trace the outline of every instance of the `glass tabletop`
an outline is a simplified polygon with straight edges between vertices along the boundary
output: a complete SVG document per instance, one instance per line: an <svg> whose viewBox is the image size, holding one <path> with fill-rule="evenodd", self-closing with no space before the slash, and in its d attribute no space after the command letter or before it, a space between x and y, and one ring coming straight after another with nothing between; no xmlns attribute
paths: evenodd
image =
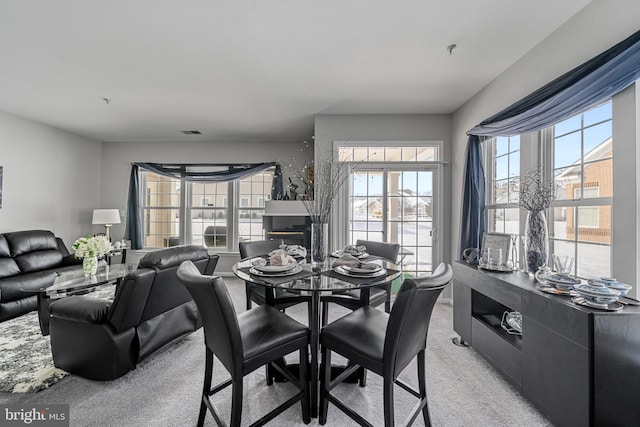
<svg viewBox="0 0 640 427"><path fill-rule="evenodd" d="M396 264L380 259L369 261L372 263L379 264L383 269L373 275L349 275L343 270L333 268L334 259L329 258L321 265L312 265L302 261L295 270L279 275L261 275L252 268L254 261L262 257L251 257L242 260L232 266L234 274L241 279L254 284L284 289L312 291L330 291L358 289L384 284L393 281L401 275L401 271Z"/></svg>
<svg viewBox="0 0 640 427"><path fill-rule="evenodd" d="M101 267L95 276L86 277L81 269L62 273L56 278L53 285L48 287L44 290L48 296L60 296L72 292L90 289L95 287L114 283L119 279L123 278L128 273L136 269L137 266L133 264L118 264L116 265Z"/></svg>

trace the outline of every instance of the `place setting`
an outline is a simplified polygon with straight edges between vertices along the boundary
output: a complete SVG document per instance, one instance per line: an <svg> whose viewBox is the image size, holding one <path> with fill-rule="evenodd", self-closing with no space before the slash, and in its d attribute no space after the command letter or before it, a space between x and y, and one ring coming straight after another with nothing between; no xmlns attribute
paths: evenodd
<svg viewBox="0 0 640 427"><path fill-rule="evenodd" d="M535 278L539 284L538 289L543 292L557 295L570 296L574 297L579 295L574 287L581 284L582 280L570 275L573 268L573 257L569 256L563 256L552 254L554 269L542 268L535 273Z"/></svg>
<svg viewBox="0 0 640 427"><path fill-rule="evenodd" d="M370 282L373 279L377 279L394 273L397 271L383 267L378 261L367 262L350 253L343 253L340 257L333 262L331 270L322 274L345 280L352 283L361 284Z"/></svg>
<svg viewBox="0 0 640 427"><path fill-rule="evenodd" d="M287 255L291 256L298 262L306 259L307 255L307 250L304 246L298 245L288 245L284 244L280 245L280 249L272 251L268 254L269 256L273 255L277 255L279 253L283 252Z"/></svg>
<svg viewBox="0 0 640 427"><path fill-rule="evenodd" d="M632 287L613 278L606 277L585 279L571 275L574 259L573 257L553 254L552 257L554 268L553 272L546 268L536 272L535 277L539 284L538 289L543 292L559 295L570 296L573 303L581 306L608 311L620 311L627 305L640 305L640 301L626 296Z"/></svg>
<svg viewBox="0 0 640 427"><path fill-rule="evenodd" d="M346 255L350 255L355 258L359 260L367 259L369 256L366 249L366 246L362 245L346 245L343 249L332 252L331 255L334 258L340 258Z"/></svg>
<svg viewBox="0 0 640 427"><path fill-rule="evenodd" d="M278 249L270 253L267 258L258 258L252 261L251 266L248 270L249 274L262 278L266 282L272 284L279 284L306 277L314 273L304 269L297 259L290 255L283 249Z"/></svg>

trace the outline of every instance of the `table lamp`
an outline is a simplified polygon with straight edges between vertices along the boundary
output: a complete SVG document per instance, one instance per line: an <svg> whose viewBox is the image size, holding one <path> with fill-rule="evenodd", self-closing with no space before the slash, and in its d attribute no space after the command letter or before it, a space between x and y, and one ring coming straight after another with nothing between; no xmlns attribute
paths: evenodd
<svg viewBox="0 0 640 427"><path fill-rule="evenodd" d="M109 233L109 229L113 224L117 224L121 223L119 211L118 209L93 209L93 217L92 224L96 225L100 224L104 225L105 229L105 234L107 238L110 238Z"/></svg>

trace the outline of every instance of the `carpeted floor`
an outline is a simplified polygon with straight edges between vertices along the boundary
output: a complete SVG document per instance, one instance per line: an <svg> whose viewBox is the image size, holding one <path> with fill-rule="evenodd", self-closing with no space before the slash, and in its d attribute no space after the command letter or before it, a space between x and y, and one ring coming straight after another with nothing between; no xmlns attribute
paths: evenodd
<svg viewBox="0 0 640 427"><path fill-rule="evenodd" d="M50 386L68 374L54 367L51 355L49 339L41 335L36 311L26 315L0 323L0 391L19 393L37 392Z"/></svg>
<svg viewBox="0 0 640 427"><path fill-rule="evenodd" d="M202 332L198 331L182 341L156 353L141 363L137 369L117 380L109 382L97 382L70 375L49 388L37 393L20 394L0 393L0 403L43 404L70 404L71 426L195 426L204 366L204 348ZM452 329L452 306L441 303L436 305L429 333L427 355L427 382L432 422L434 426L546 426L551 425L482 359L472 349L457 347L449 341L456 335ZM243 413L243 426L258 419L267 411L293 394L292 385L280 382L270 387L265 386L264 369L259 369L245 378ZM366 388L347 383L337 387L335 392L375 425L382 425L382 380L374 374L369 374ZM396 387L396 421L400 423L416 401L411 395ZM269 425L303 425L299 405L295 405L275 419ZM244 284L238 280L225 278L236 307L241 312L244 308ZM348 418L330 404L327 425L332 426L356 425ZM230 411L229 389L216 395L215 401L228 421ZM300 305L287 310L288 314L306 323L306 307ZM416 365L410 365L401 376L407 382L415 384ZM219 380L228 377L219 362L215 365L214 376ZM331 317L336 318L348 312L332 306ZM212 418L208 416L205 425L214 425ZM424 425L420 417L414 425ZM310 425L318 425L317 418Z"/></svg>
<svg viewBox="0 0 640 427"><path fill-rule="evenodd" d="M67 375L65 371L55 368L51 355L50 341L48 336L42 336L40 329L37 312L31 312L25 315L0 323L0 392L27 393L39 392L51 386ZM113 299L115 287L111 286L102 286L90 294L95 297Z"/></svg>

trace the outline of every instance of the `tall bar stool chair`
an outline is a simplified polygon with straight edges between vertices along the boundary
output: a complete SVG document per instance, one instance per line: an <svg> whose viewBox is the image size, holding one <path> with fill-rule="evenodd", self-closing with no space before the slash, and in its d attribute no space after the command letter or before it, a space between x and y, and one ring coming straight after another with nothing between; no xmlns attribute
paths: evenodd
<svg viewBox="0 0 640 427"><path fill-rule="evenodd" d="M283 376L298 388L299 392L251 425L254 426L263 425L297 402L301 401L303 421L308 424L310 419L309 383L307 379L309 334L308 328L269 305L262 305L237 315L226 287L222 279L217 276L203 276L190 261L184 261L177 271L177 278L187 289L196 303L203 322L206 351L205 375L198 420L198 426L202 426L208 409L218 425L226 425L209 397L230 385L232 386L231 427L240 426L242 413L243 383L244 376L263 366L280 359L295 351L299 351L299 379L281 365L272 364ZM231 375L231 379L212 387L214 354Z"/></svg>
<svg viewBox="0 0 640 427"><path fill-rule="evenodd" d="M385 259L393 263L397 262L400 246L398 243L391 243L361 240L357 240L355 245L359 246L362 245L366 247L369 254L375 256ZM385 312L389 313L391 310L391 289L392 283L390 282L381 286L378 288L384 289L386 295L385 304Z"/></svg>
<svg viewBox="0 0 640 427"><path fill-rule="evenodd" d="M322 325L327 324L329 303L334 303L351 310L355 310L367 304L367 301L362 300L360 290L353 290L346 292L327 295L322 297ZM396 262L400 247L398 243L391 243L357 240L356 245L364 245L367 249L367 253L394 263ZM390 312L391 308L391 291L392 281L384 284L373 287L369 289L369 294L368 305L375 307L385 303L385 312Z"/></svg>
<svg viewBox="0 0 640 427"><path fill-rule="evenodd" d="M361 425L371 425L364 418L335 397L330 392L334 387L356 371L360 366L383 377L384 426L389 427L394 426L394 409L393 405L394 383L421 400L408 417L406 425L411 425L422 411L425 426L431 426L427 402L425 378L425 352L428 329L434 305L443 288L452 281L453 275L451 266L447 264L440 264L431 276L413 279L405 279L397 295L390 315L367 305L341 318L322 329L320 340L322 351L320 407L319 423L323 425L327 422L328 402L332 403ZM414 358L417 359L417 373L419 390L414 389L397 378ZM331 351L338 353L349 360L352 364L342 373L331 382Z"/></svg>
<svg viewBox="0 0 640 427"><path fill-rule="evenodd" d="M279 248L283 241L278 239L276 240L267 240L259 241L239 242L239 251L241 259L268 254L270 252ZM309 302L310 298L306 296L302 296L298 294L281 289L276 289L273 305L277 308L283 310L294 305L304 302ZM252 301L259 305L266 304L266 292L271 292L272 290L260 285L245 282L246 304L246 310L252 309Z"/></svg>

